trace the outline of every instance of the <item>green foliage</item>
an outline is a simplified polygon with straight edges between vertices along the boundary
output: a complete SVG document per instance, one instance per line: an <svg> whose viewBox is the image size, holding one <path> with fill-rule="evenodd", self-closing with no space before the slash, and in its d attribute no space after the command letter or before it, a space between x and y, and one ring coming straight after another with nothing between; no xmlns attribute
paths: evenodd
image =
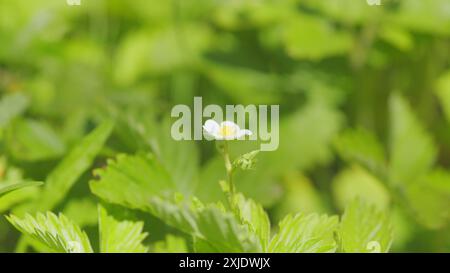
<svg viewBox="0 0 450 273"><path fill-rule="evenodd" d="M98 207L99 220L100 251L101 253L136 253L147 252L148 248L142 245L142 241L146 238L147 234L143 232L143 222L117 221L113 217L108 215L105 209L100 206Z"/></svg>
<svg viewBox="0 0 450 273"><path fill-rule="evenodd" d="M73 252L82 253L88 253L93 252L91 245L87 236L82 230L62 214L58 216L48 211L46 214L38 213L35 218L27 213L24 218L20 218L13 215L7 216L8 221L24 234L46 245L52 252L67 253Z"/></svg>
<svg viewBox="0 0 450 273"><path fill-rule="evenodd" d="M153 247L153 252L158 253L187 253L188 249L187 245L185 241L182 237L178 237L170 234L166 236L165 240L156 242Z"/></svg>
<svg viewBox="0 0 450 273"><path fill-rule="evenodd" d="M357 162L368 169L375 173L382 174L386 173L386 161L383 148L375 136L363 129L347 130L336 138L335 145L338 152L343 158L349 161Z"/></svg>
<svg viewBox="0 0 450 273"><path fill-rule="evenodd" d="M392 229L390 225L389 220L386 214L375 209L375 207L365 204L358 200L351 203L346 209L339 227L339 232L338 232L341 244L341 250L344 252L352 253L379 252L388 252L391 246L393 240Z"/></svg>
<svg viewBox="0 0 450 273"><path fill-rule="evenodd" d="M419 179L432 167L436 158L436 148L433 141L413 114L410 108L405 101L400 97L395 95L390 99L391 130L390 143L391 147L390 152L391 156L390 161L390 176L393 182L404 184L413 183Z"/></svg>
<svg viewBox="0 0 450 273"><path fill-rule="evenodd" d="M239 215L242 223L247 225L252 233L256 234L261 244L263 251L267 251L271 233L271 227L269 218L267 214L261 205L250 199L245 199L245 197L241 194L237 196L236 204L237 203L239 210Z"/></svg>
<svg viewBox="0 0 450 273"><path fill-rule="evenodd" d="M37 211L44 211L52 208L60 202L61 202L67 193L80 176L90 167L94 159L100 151L105 142L112 130L112 122L105 122L81 141L58 165L48 176L46 180L45 185L37 200L27 205L25 209Z"/></svg>
<svg viewBox="0 0 450 273"><path fill-rule="evenodd" d="M27 97L22 94L18 93L16 94L12 94L4 97L0 102L0 128L2 129L12 120L19 115L24 112L28 105L29 101Z"/></svg>
<svg viewBox="0 0 450 273"><path fill-rule="evenodd" d="M39 186L43 184L42 182L24 182L22 183L17 183L7 186L1 187L0 190L0 197L15 190L20 189L26 187L35 186Z"/></svg>
<svg viewBox="0 0 450 273"><path fill-rule="evenodd" d="M299 214L294 216L290 215L286 216L279 224L279 232L271 239L269 247L269 252L282 253L326 253L335 252L337 248L337 244L334 238L334 233L336 232L338 225L338 217L331 217L323 215L312 214L308 215Z"/></svg>
<svg viewBox="0 0 450 273"><path fill-rule="evenodd" d="M277 0L239 1L177 0L173 1L137 0L131 5L125 1L83 1L80 7L70 7L62 1L17 0L0 3L0 210L19 230L0 220L0 252L70 252L81 241L81 251L129 252L450 252L450 93L450 19L447 0L382 0L381 6L372 6L361 0ZM230 164L225 165L214 144L207 141L175 141L171 136L171 108L179 104L187 104L196 115L191 102L198 96L203 97L203 105L280 105L279 148L272 152L258 152L262 140L229 142ZM99 244L90 244L81 228L93 239L100 236Z"/></svg>
<svg viewBox="0 0 450 273"><path fill-rule="evenodd" d="M450 203L450 196L448 191L442 189L438 190L434 186L448 183L448 176L445 172L433 170L437 155L436 146L432 138L417 119L407 102L401 96L393 95L390 101L391 127L389 156L387 167L381 164L380 156L383 152L382 148L370 135L358 133L347 133L338 138L337 148L343 158L360 164L375 175L380 181L384 182L393 198L408 211L411 217L422 225L430 229L440 229L446 226L449 220L449 214L447 208ZM372 199L376 196L373 195L367 199ZM356 142L357 146L349 145Z"/></svg>
<svg viewBox="0 0 450 273"><path fill-rule="evenodd" d="M44 252L73 253L89 253L93 252L88 236L79 226L74 223L62 214L56 215L50 212L45 213L47 214L39 213L34 217L28 214L21 218L14 215L7 216L8 221L30 239L32 244L39 247L45 246ZM143 232L143 222L135 222L124 220L120 221L109 215L105 209L99 205L98 208L99 244L101 253L134 253L147 252L148 248L142 244L143 240L147 237L147 233Z"/></svg>
<svg viewBox="0 0 450 273"><path fill-rule="evenodd" d="M100 179L97 181L91 181L90 186L93 193L110 202L126 205L138 209L145 209L148 205L149 201L154 197L161 196L166 192L174 189L174 184L169 175L162 165L157 161L153 155L138 155L134 156L124 155L120 155L114 160L110 160L106 169L98 169L94 172ZM126 187L127 191L122 189Z"/></svg>

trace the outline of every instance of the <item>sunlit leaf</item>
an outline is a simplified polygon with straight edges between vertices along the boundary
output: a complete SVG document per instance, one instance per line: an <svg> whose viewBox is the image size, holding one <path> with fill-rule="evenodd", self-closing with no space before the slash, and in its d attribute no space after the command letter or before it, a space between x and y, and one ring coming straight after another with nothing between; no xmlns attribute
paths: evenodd
<svg viewBox="0 0 450 273"><path fill-rule="evenodd" d="M24 218L20 218L13 215L7 216L8 221L12 224L19 230L26 235L50 248L53 252L66 253L91 253L93 251L86 233L83 231L62 214L58 216L48 211L46 214L39 213L34 217L28 214L25 215Z"/></svg>
<svg viewBox="0 0 450 273"><path fill-rule="evenodd" d="M337 248L337 245L334 239L334 233L336 232L338 225L338 217L329 217L325 215L320 216L316 214L311 214L307 215L301 214L286 216L279 224L279 231L272 239L269 245L268 251L278 253L324 253L335 252Z"/></svg>
<svg viewBox="0 0 450 273"><path fill-rule="evenodd" d="M98 209L99 219L100 252L104 253L138 253L147 252L148 248L142 244L143 240L147 237L147 233L143 232L143 222L119 221L112 216L108 215L106 210L99 205Z"/></svg>
<svg viewBox="0 0 450 273"><path fill-rule="evenodd" d="M393 236L389 219L385 213L377 210L375 207L357 200L348 205L342 218L339 230L339 236L342 251L352 253L388 252L392 244Z"/></svg>

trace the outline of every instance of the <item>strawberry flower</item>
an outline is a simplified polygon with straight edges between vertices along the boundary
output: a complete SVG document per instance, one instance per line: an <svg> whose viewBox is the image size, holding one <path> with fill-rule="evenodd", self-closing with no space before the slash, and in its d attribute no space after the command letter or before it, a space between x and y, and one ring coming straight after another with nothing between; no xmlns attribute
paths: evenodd
<svg viewBox="0 0 450 273"><path fill-rule="evenodd" d="M203 128L207 134L211 136L216 140L230 140L241 139L246 136L251 136L252 134L251 130L241 129L236 123L229 121L225 121L220 124L215 121L210 119L205 122Z"/></svg>

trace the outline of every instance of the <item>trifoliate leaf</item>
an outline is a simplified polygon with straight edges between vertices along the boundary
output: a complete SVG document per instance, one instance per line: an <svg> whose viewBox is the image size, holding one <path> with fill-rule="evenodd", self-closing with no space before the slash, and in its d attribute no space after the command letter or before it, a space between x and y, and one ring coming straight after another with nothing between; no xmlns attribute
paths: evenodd
<svg viewBox="0 0 450 273"><path fill-rule="evenodd" d="M108 215L105 209L99 205L98 207L99 221L100 251L103 253L143 253L148 252L148 248L142 244L143 240L147 237L147 233L143 232L143 222L119 221Z"/></svg>
<svg viewBox="0 0 450 273"><path fill-rule="evenodd" d="M378 210L373 206L368 205L358 200L356 200L347 207L341 221L339 229L339 236L341 248L341 251L349 253L388 252L392 243L393 237L389 219L386 214Z"/></svg>
<svg viewBox="0 0 450 273"><path fill-rule="evenodd" d="M325 215L320 216L316 214L311 214L307 215L301 214L286 216L279 224L279 231L272 239L269 245L268 251L272 253L324 253L335 252L337 248L337 245L334 239L334 234L338 227L338 217L329 217Z"/></svg>
<svg viewBox="0 0 450 273"><path fill-rule="evenodd" d="M90 181L91 191L106 201L123 206L148 212L160 219L167 224L186 233L203 239L219 251L228 252L257 252L262 250L257 237L250 233L246 225L241 225L233 215L218 206L207 206L191 205L183 199L181 194L176 195L182 198L169 199L168 196L173 195L174 184L164 168L157 162L153 156L134 156L122 155L112 162L105 168L97 171L98 181Z"/></svg>
<svg viewBox="0 0 450 273"><path fill-rule="evenodd" d="M32 239L37 241L45 245L55 252L62 253L92 253L93 251L86 233L80 229L77 225L73 224L68 218L61 214L57 216L51 212L45 213L47 214L39 213L34 217L28 214L26 214L24 218L20 218L13 215L7 216L8 221L24 234Z"/></svg>

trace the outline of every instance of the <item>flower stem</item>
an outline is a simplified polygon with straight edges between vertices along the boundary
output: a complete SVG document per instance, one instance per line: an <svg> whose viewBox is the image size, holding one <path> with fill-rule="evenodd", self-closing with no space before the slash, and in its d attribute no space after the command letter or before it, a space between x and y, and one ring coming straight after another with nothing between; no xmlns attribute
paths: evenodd
<svg viewBox="0 0 450 273"><path fill-rule="evenodd" d="M227 194L229 204L232 210L232 211L236 213L238 211L236 206L235 203L235 197L236 191L235 186L233 182L233 172L234 170L233 165L230 159L229 149L227 141L224 141L224 145L222 147L222 153L225 163L226 170L227 174L227 179L229 190Z"/></svg>

